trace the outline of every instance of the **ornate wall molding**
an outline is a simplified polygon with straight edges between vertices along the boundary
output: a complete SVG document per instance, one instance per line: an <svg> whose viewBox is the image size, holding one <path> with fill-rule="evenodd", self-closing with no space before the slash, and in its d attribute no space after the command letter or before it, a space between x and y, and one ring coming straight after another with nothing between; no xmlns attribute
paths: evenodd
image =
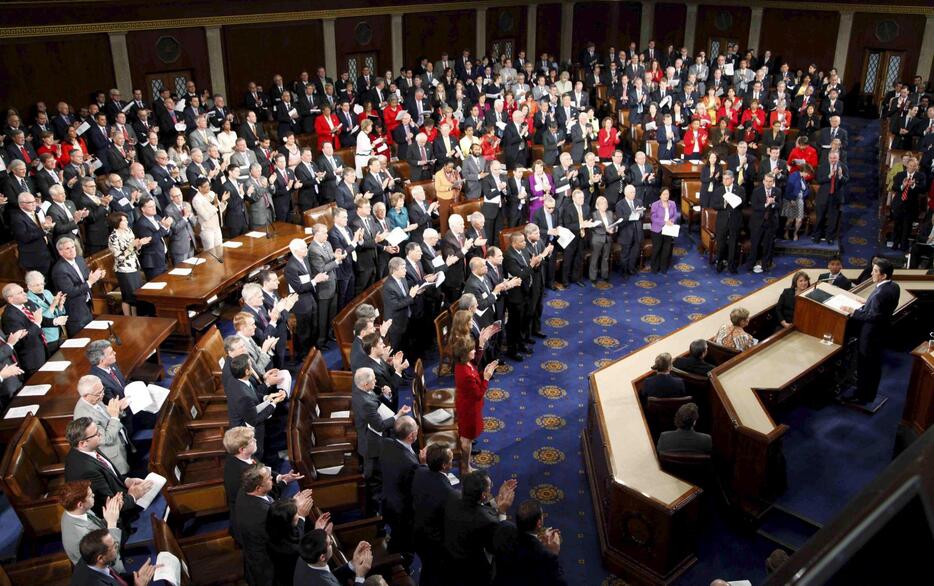
<svg viewBox="0 0 934 586"><path fill-rule="evenodd" d="M478 0L473 2L446 2L379 7L297 11L219 16L96 23L84 23L0 28L0 39L29 38L149 30L259 24L290 23L312 20L370 16L386 14L395 15L430 12L464 10L557 3L537 0ZM753 6L766 8L826 11L913 14L928 16L934 15L934 7L891 4L830 4L818 2L782 2L770 0L752 0L742 3L732 0L700 0L690 3L704 5ZM0 3L0 6L12 9L18 4L31 3L14 0ZM78 3L90 0L60 0L55 3ZM629 0L606 0L620 2Z"/></svg>

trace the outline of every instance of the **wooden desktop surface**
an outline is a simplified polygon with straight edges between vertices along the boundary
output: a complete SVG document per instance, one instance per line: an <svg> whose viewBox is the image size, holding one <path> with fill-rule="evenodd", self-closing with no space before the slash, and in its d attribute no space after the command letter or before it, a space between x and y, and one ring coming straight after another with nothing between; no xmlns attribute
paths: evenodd
<svg viewBox="0 0 934 586"><path fill-rule="evenodd" d="M91 366L85 355L86 347L80 348L60 348L49 360L71 362L62 372L36 372L26 381L26 385L51 384L51 389L43 396L14 397L9 407L32 405L40 405L36 416L44 420L55 418L65 418L70 421L77 398L77 382L83 376L88 374ZM113 321L112 329L120 340L120 345L114 345L119 367L126 377L150 356L171 333L175 326L175 320L163 318L133 317L114 315L100 315L97 320ZM0 437L8 439L20 425L22 418L0 420ZM110 332L105 329L101 330L85 328L72 338L88 338L92 341L109 338Z"/></svg>
<svg viewBox="0 0 934 586"><path fill-rule="evenodd" d="M271 238L242 235L229 241L243 243L239 248L229 248L221 246L211 249L212 253L223 260L222 264L205 251L196 256L206 261L196 266L185 263L179 263L178 268L193 268L190 276L169 275L167 271L149 282L167 283L164 289L137 289L136 294L139 299L155 304L168 300L175 304L180 300L192 303L205 303L213 296L218 294L228 285L244 278L251 271L289 252L289 243L297 237L310 242L311 235L305 233L304 227L290 223L276 222L271 227Z"/></svg>

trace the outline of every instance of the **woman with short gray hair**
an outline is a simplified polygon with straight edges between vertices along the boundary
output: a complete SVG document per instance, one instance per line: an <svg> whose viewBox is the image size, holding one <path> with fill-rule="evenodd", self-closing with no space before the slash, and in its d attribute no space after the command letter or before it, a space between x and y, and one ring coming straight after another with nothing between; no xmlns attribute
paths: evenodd
<svg viewBox="0 0 934 586"><path fill-rule="evenodd" d="M28 271L25 276L26 292L27 298L40 308L44 317L52 319L66 315L64 307L65 295L60 292L54 296L46 287L46 281L44 275L38 271ZM46 341L49 355L53 354L58 348L60 344L61 327L56 326L42 328Z"/></svg>

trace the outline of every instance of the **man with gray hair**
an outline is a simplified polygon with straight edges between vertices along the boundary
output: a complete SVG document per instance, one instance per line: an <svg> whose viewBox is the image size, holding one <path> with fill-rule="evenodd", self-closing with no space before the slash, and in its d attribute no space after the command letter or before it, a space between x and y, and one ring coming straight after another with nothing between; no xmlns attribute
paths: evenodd
<svg viewBox="0 0 934 586"><path fill-rule="evenodd" d="M49 187L50 202L44 205L46 214L54 223L51 234L53 243L57 243L59 239L68 236L74 240L79 255L83 254L83 247L81 246L79 224L89 214L88 210L78 210L73 202L67 199L65 189L62 185L56 184Z"/></svg>
<svg viewBox="0 0 934 586"><path fill-rule="evenodd" d="M386 319L392 321L388 336L390 345L395 350L407 350L409 346L406 336L409 320L412 316L416 295L425 290L417 285L409 286L406 277L406 263L404 259L399 257L393 257L388 263L389 274L382 288L382 296L383 308Z"/></svg>
<svg viewBox="0 0 934 586"><path fill-rule="evenodd" d="M25 271L36 270L48 276L52 262L52 258L48 247L51 232L54 227L54 221L46 215L38 206L37 196L28 192L18 193L17 199L18 207L9 210L9 223L12 234L17 244L19 264Z"/></svg>
<svg viewBox="0 0 934 586"><path fill-rule="evenodd" d="M353 419L357 434L357 451L364 461L364 476L366 484L366 515L376 513L382 490L382 478L379 460L382 435L401 417L412 411L408 405L402 405L394 416L383 418L379 413L380 401L374 392L376 377L373 368L362 367L354 371L352 397L352 409Z"/></svg>
<svg viewBox="0 0 934 586"><path fill-rule="evenodd" d="M88 374L81 377L78 382L77 387L79 398L74 408L73 419L85 417L96 423L101 438L101 442L98 448L111 462L119 474L126 474L129 470L127 451L129 439L120 420L121 413L128 407L129 400L125 398L113 398L104 403L104 388L101 381L97 376Z"/></svg>
<svg viewBox="0 0 934 586"><path fill-rule="evenodd" d="M705 360L708 349L708 345L706 340L701 338L693 341L690 343L688 355L676 358L673 363L673 367L682 371L701 376L706 376L715 366Z"/></svg>
<svg viewBox="0 0 934 586"><path fill-rule="evenodd" d="M416 453L415 449L418 438L419 426L412 417L404 415L396 419L393 425L393 438L383 437L381 441L379 460L383 485L382 515L392 530L392 539L389 546L389 552L404 554L411 557L414 546L412 535L412 518L414 514L411 491L412 479L415 471L420 465L425 463L425 450Z"/></svg>
<svg viewBox="0 0 934 586"><path fill-rule="evenodd" d="M315 337L312 329L316 323L318 304L316 298L316 290L319 284L329 279L328 274L314 271L308 258L308 246L303 239L297 238L290 242L289 247L292 254L285 267L285 275L290 291L298 294L298 300L294 307L293 312L296 318L295 338L297 355L302 356L314 346Z"/></svg>
<svg viewBox="0 0 934 586"><path fill-rule="evenodd" d="M337 312L338 280L337 268L344 260L346 253L341 249L333 249L328 239L328 229L326 225L321 223L317 223L312 227L313 238L308 248L308 258L314 273L325 274L329 277L316 288L318 307L316 326L316 332L312 335L317 341L317 347L322 350L328 349L328 341L334 338L331 328L331 324Z"/></svg>
<svg viewBox="0 0 934 586"><path fill-rule="evenodd" d="M65 305L65 310L68 316L66 327L69 336L74 336L86 325L92 321L93 317L91 307L91 290L98 281L105 276L106 271L100 268L90 271L84 258L78 255L74 240L69 237L62 237L56 245L60 259L51 270L52 282L55 288L66 296Z"/></svg>
<svg viewBox="0 0 934 586"><path fill-rule="evenodd" d="M115 398L122 399L125 395L125 388L127 384L127 380L117 363L116 353L110 341L104 339L90 342L85 349L85 354L90 366L89 374L96 376L103 384L105 392L104 401L108 402Z"/></svg>
<svg viewBox="0 0 934 586"><path fill-rule="evenodd" d="M173 186L169 192L169 202L164 209L164 217L172 219L168 229L169 233L168 248L173 264L177 265L194 256L196 243L195 244L194 228L197 224L197 217L192 208L190 203L184 201L180 188Z"/></svg>

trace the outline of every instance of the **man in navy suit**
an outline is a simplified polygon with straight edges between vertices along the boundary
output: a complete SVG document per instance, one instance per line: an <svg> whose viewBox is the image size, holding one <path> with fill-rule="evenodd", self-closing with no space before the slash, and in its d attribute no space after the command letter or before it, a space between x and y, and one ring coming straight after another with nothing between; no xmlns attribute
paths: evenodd
<svg viewBox="0 0 934 586"><path fill-rule="evenodd" d="M296 354L302 356L311 349L315 340L312 329L316 322L317 310L316 290L317 284L325 281L329 276L325 273L315 273L312 269L308 256L308 247L303 239L293 239L289 245L292 256L286 263L285 276L291 291L298 294L298 300L293 309L296 320L295 336L296 340Z"/></svg>
<svg viewBox="0 0 934 586"><path fill-rule="evenodd" d="M155 201L151 198L145 198L139 202L141 214L132 228L139 239L150 238L148 242L142 246L139 252L139 260L148 281L166 271L168 250L166 246L164 238L170 236L170 229L173 223L170 217L162 218L157 215Z"/></svg>
<svg viewBox="0 0 934 586"><path fill-rule="evenodd" d="M293 583L297 585L316 586L339 586L346 583L352 579L357 583L363 583L372 566L373 556L370 544L364 540L359 542L352 556L352 562L344 565L332 571L327 563L333 555L332 540L326 530L321 528L316 528L305 533L302 537L299 548L300 559L296 564Z"/></svg>
<svg viewBox="0 0 934 586"><path fill-rule="evenodd" d="M17 340L12 345L20 367L25 373L25 379L45 363L47 356L47 347L45 338L41 328L62 325L67 321L66 315L55 318L44 317L40 309L28 299L24 290L19 284L9 283L3 288L2 293L7 305L0 320L0 325L8 340ZM26 334L18 334L22 329Z"/></svg>
<svg viewBox="0 0 934 586"><path fill-rule="evenodd" d="M120 399L124 398L127 380L118 365L116 353L110 341L104 339L90 342L85 350L85 355L91 367L88 373L97 377L104 386L104 395L103 402L106 403L115 398ZM132 411L124 410L121 415L120 419L128 437L132 437L134 429ZM129 447L131 451L136 450L132 443Z"/></svg>
<svg viewBox="0 0 934 586"><path fill-rule="evenodd" d="M663 353L656 356L654 367L656 374L644 380L640 394L644 401L651 397L660 398L666 398L681 397L686 395L684 384L683 380L671 375L672 358L669 353Z"/></svg>
<svg viewBox="0 0 934 586"><path fill-rule="evenodd" d="M334 251L343 250L346 254L336 268L337 290L337 307L344 307L352 300L354 295L355 279L353 259L355 250L357 245L363 237L362 230L352 231L348 226L348 211L343 208L335 208L333 215L333 226L328 233L328 241Z"/></svg>
<svg viewBox="0 0 934 586"><path fill-rule="evenodd" d="M863 306L856 309L850 307L842 308L855 321L860 323L858 346L857 381L855 396L844 397L844 401L851 402L862 405L872 403L875 399L881 377L882 355L882 346L893 314L898 305L900 294L900 286L891 280L894 270L892 263L885 259L878 259L873 262L871 277L875 287Z"/></svg>
<svg viewBox="0 0 934 586"><path fill-rule="evenodd" d="M254 429L257 446L256 458L262 458L265 430L265 423L272 415L277 405L286 398L285 391L280 390L274 393L260 395L265 392L266 387L256 388L251 380L254 374L248 354L242 354L229 359L231 377L224 383L224 389L227 401L229 424L232 427L248 425Z"/></svg>
<svg viewBox="0 0 934 586"><path fill-rule="evenodd" d="M51 218L47 217L42 210L37 208L37 201L36 196L30 193L23 192L18 195L18 208L9 207L9 225L14 238L17 243L19 262L24 271L37 270L47 277L52 263L52 258L49 248L50 233L54 227L54 223Z"/></svg>
<svg viewBox="0 0 934 586"><path fill-rule="evenodd" d="M65 435L71 449L65 458L64 473L66 482L88 480L95 497L95 504L92 510L99 516L103 518L102 510L108 499L122 493L121 520L123 528L128 528L130 523L139 515L139 508L136 504L136 500L146 494L152 486L152 482L120 475L110 461L98 449L102 440L102 435L96 424L89 417L81 417L67 424Z"/></svg>
<svg viewBox="0 0 934 586"><path fill-rule="evenodd" d="M389 552L407 554L409 558L414 550L413 532L413 518L414 512L411 495L412 480L415 472L420 466L425 456L424 452L416 453L414 449L418 438L418 426L414 419L408 416L396 418L393 429L395 438L382 438L379 459L383 484L382 514L392 530L392 539L389 546Z"/></svg>
<svg viewBox="0 0 934 586"><path fill-rule="evenodd" d="M444 513L446 502L458 492L447 476L451 469L453 460L453 453L450 446L442 441L428 445L425 458L427 466L420 466L415 469L411 483L411 497L413 512L413 537L417 554L422 562L420 584L424 586L440 586L447 584L445 568L446 553L443 547Z"/></svg>
<svg viewBox="0 0 934 586"><path fill-rule="evenodd" d="M74 240L70 237L63 237L58 241L56 248L61 258L54 266L52 270L52 282L55 288L66 295L65 308L68 317L66 328L69 336L74 336L93 319L91 308L91 289L105 274L104 270L99 268L91 272L88 268L84 258L78 255Z"/></svg>

